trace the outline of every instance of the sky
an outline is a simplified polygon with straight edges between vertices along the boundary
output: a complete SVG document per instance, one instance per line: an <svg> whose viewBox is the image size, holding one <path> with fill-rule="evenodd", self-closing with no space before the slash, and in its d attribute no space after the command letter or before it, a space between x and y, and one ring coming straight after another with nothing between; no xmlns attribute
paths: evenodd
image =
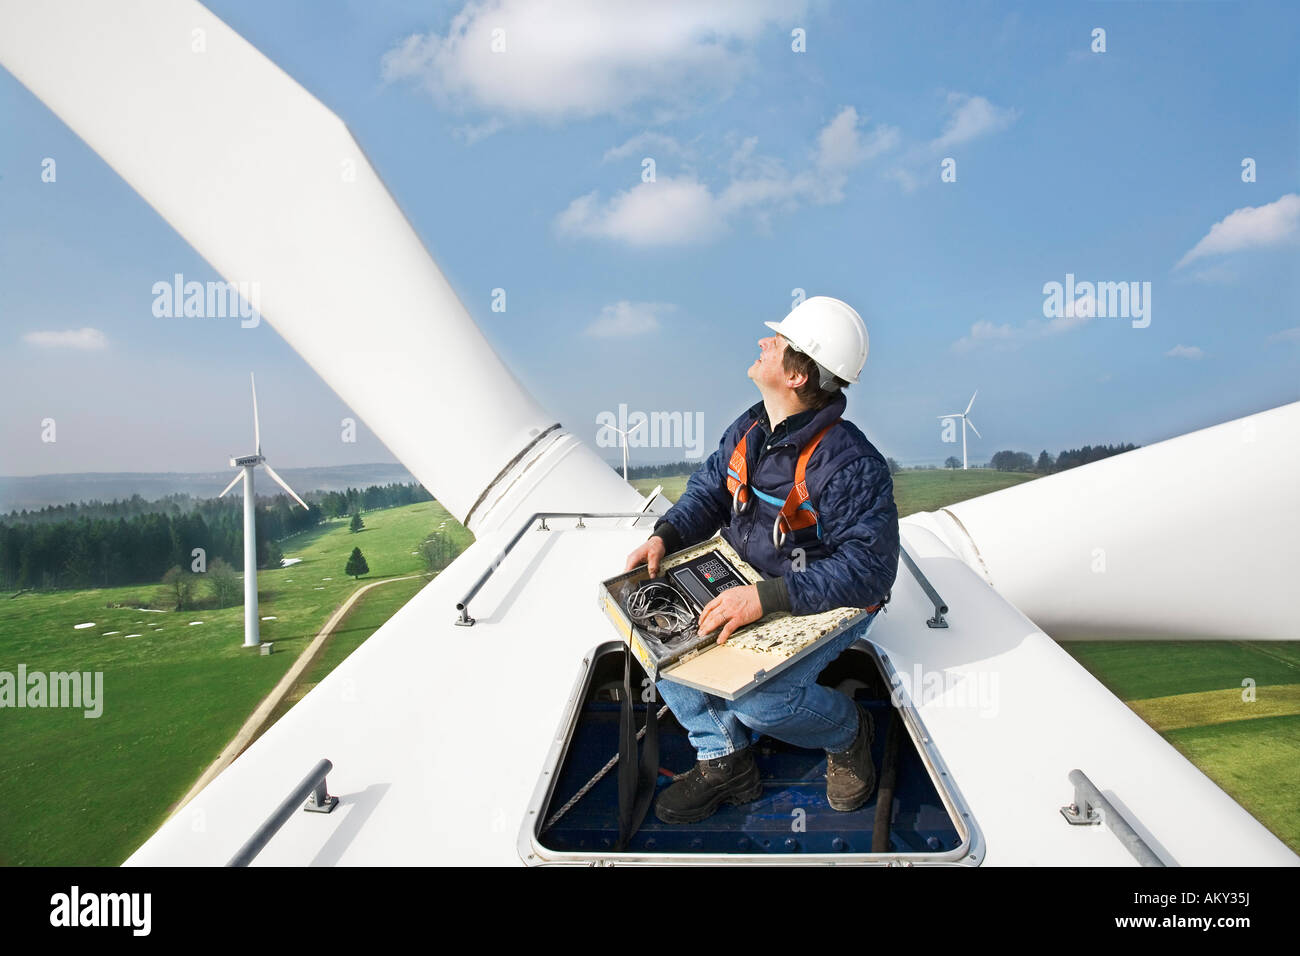
<svg viewBox="0 0 1300 956"><path fill-rule="evenodd" d="M474 4L213 0L207 6L344 119L491 344L554 418L616 462L601 413L680 411L702 427L692 447L632 447L633 465L708 455L729 423L760 397L746 374L762 336L804 296L831 295L853 304L868 324L871 350L860 382L847 390L847 414L883 452L905 463L939 463L962 450L937 416L963 410L974 391L972 464L1004 448L1031 452L1107 442L1147 443L1300 399L1300 8L1288 3L883 3L753 0L741 3L485 0ZM211 470L252 449L248 372L256 372L264 452L277 468L394 460L362 422L355 443L339 440L346 407L266 322L154 315L156 281L220 279L168 225L11 75L0 69L0 474ZM1131 304L1081 288L1053 314L1050 283L1123 283ZM507 310L493 311L494 289L506 289Z"/></svg>

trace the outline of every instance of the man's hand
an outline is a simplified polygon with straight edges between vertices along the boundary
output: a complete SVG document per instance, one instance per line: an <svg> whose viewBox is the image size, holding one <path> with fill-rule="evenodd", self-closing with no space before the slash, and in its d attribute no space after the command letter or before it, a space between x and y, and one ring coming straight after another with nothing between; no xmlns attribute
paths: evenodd
<svg viewBox="0 0 1300 956"><path fill-rule="evenodd" d="M649 573L652 578L658 576L660 562L666 552L666 547L662 538L656 535L651 537L628 556L625 572L629 571L641 564L647 564Z"/></svg>
<svg viewBox="0 0 1300 956"><path fill-rule="evenodd" d="M756 585L729 588L713 599L701 612L698 629L701 634L707 634L721 626L722 630L717 642L720 646L724 645L734 631L763 617Z"/></svg>

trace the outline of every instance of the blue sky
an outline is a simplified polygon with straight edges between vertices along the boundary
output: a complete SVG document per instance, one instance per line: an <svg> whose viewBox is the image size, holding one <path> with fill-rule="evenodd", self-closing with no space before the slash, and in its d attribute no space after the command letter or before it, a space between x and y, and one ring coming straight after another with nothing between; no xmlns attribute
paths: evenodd
<svg viewBox="0 0 1300 956"><path fill-rule="evenodd" d="M867 319L872 349L861 383L848 389L849 415L885 453L907 462L940 462L961 447L943 443L937 414L961 410L977 387L972 462L1005 448L1032 451L1119 440L1146 443L1300 398L1300 196L1300 13L1292 3L1005 4L695 3L325 3L213 0L210 8L344 118L490 341L529 389L568 428L594 444L601 411L676 411L703 415L705 454L757 393L746 375L764 325L789 311L797 289L846 299ZM364 426L355 445L339 442L343 404L265 322L250 330L229 319L155 318L151 285L178 272L200 281L219 278L172 230L18 82L0 70L0 473L212 470L251 448L247 371L257 372L265 451L277 468L392 460ZM1080 308L1054 320L1044 315L1044 285L1070 274L1078 281L1150 283L1149 326ZM685 449L632 448L633 463L679 460ZM492 28L505 29L506 53L489 50ZM44 418L56 420L58 442L40 441ZM41 181L44 158L56 159L56 182ZM955 160L956 182L941 182L942 160ZM506 289L507 311L492 311L494 288ZM644 158L654 159L655 182L642 182ZM1244 158L1254 159L1255 182L1242 182ZM793 29L804 30L806 50L792 51ZM1095 28L1105 30L1105 52L1093 52Z"/></svg>

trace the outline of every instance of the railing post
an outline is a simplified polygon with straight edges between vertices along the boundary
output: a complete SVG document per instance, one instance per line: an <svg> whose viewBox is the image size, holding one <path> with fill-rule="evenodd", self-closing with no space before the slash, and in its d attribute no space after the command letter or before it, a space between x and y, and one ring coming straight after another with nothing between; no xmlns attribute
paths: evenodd
<svg viewBox="0 0 1300 956"><path fill-rule="evenodd" d="M1129 822L1110 802L1081 770L1075 769L1069 773L1069 781L1074 784L1074 798L1072 803L1059 808L1063 816L1072 826L1099 825L1105 820L1114 835L1142 866L1163 867L1164 863L1136 831Z"/></svg>
<svg viewBox="0 0 1300 956"><path fill-rule="evenodd" d="M947 605L919 568L917 564L904 547L900 544L900 556L920 586L932 603L934 608L934 614L926 620L927 626L931 628L947 628L948 624L944 616L949 610Z"/></svg>
<svg viewBox="0 0 1300 956"><path fill-rule="evenodd" d="M475 620L468 613L468 604L504 560L507 554L518 544L534 521L540 520L539 531L551 531L546 522L548 518L578 518L578 528L585 528L584 518L646 518L655 514L644 510L636 512L541 512L532 514L521 526L512 538L456 606L459 613L455 623L460 626L474 626ZM646 504L647 509L653 499Z"/></svg>
<svg viewBox="0 0 1300 956"><path fill-rule="evenodd" d="M338 798L328 794L326 783L327 774L333 769L333 763L327 759L322 759L288 796L275 811L253 834L227 864L228 867L247 867L301 805L303 811L329 813L338 805Z"/></svg>

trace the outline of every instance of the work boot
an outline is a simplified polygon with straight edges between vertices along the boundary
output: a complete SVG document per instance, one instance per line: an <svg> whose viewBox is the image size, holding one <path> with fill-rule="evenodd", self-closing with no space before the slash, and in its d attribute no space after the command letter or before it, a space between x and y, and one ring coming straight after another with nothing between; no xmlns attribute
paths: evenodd
<svg viewBox="0 0 1300 956"><path fill-rule="evenodd" d="M736 805L751 802L761 796L762 786L751 748L747 748L710 760L698 760L695 768L680 776L657 798L655 811L658 818L668 824L692 823L710 817L723 802Z"/></svg>
<svg viewBox="0 0 1300 956"><path fill-rule="evenodd" d="M831 807L838 811L852 811L861 807L870 797L876 786L876 771L871 751L871 746L874 736L873 720L869 712L859 704L855 704L860 717L857 734L849 748L841 752L827 752L827 800Z"/></svg>

